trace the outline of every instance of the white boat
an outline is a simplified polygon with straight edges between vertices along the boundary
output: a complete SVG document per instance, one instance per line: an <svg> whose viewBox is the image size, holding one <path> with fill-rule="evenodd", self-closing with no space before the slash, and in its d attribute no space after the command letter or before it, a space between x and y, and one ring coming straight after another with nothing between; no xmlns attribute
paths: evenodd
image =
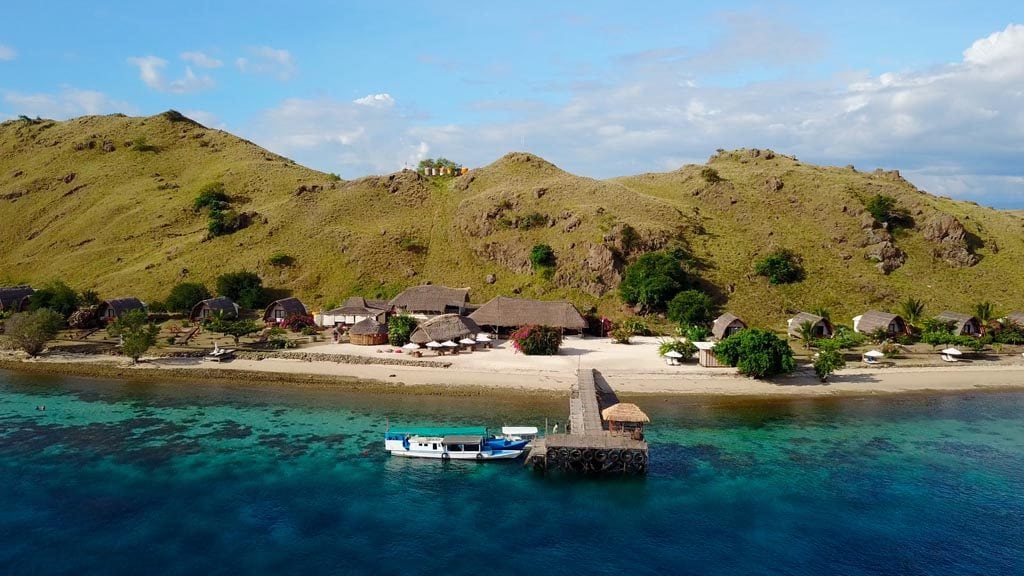
<svg viewBox="0 0 1024 576"><path fill-rule="evenodd" d="M496 439L503 439L514 442L523 441L527 442L526 446L530 447L538 435L538 428L530 426L503 426L501 430L501 435L497 436Z"/></svg>
<svg viewBox="0 0 1024 576"><path fill-rule="evenodd" d="M389 430L385 432L385 448L391 455L407 457L429 458L445 460L475 460L480 461L502 459L514 459L521 455L526 447L528 441L521 439L517 440L489 437L485 428L464 428L460 429L421 429Z"/></svg>

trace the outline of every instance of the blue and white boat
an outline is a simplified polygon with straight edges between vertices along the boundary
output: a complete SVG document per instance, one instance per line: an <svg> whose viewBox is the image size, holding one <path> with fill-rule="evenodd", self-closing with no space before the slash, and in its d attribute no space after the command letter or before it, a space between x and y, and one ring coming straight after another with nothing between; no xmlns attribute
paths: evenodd
<svg viewBox="0 0 1024 576"><path fill-rule="evenodd" d="M385 449L391 454L397 456L439 459L444 460L478 460L514 459L521 455L529 443L528 439L489 436L486 428L417 428L389 429L385 433Z"/></svg>

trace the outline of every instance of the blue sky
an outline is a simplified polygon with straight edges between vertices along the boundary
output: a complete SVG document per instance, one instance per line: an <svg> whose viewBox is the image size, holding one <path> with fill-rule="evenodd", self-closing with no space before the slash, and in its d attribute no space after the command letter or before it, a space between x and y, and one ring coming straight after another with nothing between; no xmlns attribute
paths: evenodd
<svg viewBox="0 0 1024 576"><path fill-rule="evenodd" d="M1001 207L1024 206L1024 4L988 1L982 10L967 2L857 2L709 3L517 2L499 6L481 2L255 2L47 2L44 9L24 1L4 7L0 39L0 119L24 114L56 118L115 112L150 115L173 107L212 127L223 128L312 167L351 178L397 170L424 157L447 156L472 167L488 163L509 151L527 149L574 173L596 177L671 170L687 162L702 162L718 148L767 147L816 163L897 168L915 184L932 192Z"/></svg>

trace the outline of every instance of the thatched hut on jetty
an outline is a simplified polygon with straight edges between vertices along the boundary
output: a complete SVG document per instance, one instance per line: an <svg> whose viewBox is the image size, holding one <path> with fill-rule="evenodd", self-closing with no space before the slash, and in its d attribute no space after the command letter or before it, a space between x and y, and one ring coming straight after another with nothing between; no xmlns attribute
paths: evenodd
<svg viewBox="0 0 1024 576"><path fill-rule="evenodd" d="M603 420L607 422L609 433L613 434L628 435L636 440L643 440L643 432L644 424L649 423L650 419L636 404L620 402L602 410L601 415Z"/></svg>
<svg viewBox="0 0 1024 576"><path fill-rule="evenodd" d="M959 313L951 311L944 311L934 317L937 320L946 323L952 326L954 335L967 336L979 336L981 333L981 323L976 317L966 314Z"/></svg>
<svg viewBox="0 0 1024 576"><path fill-rule="evenodd" d="M421 319L425 319L444 314L465 314L469 300L469 288L451 288L433 285L423 285L408 288L387 303L397 313L407 313Z"/></svg>
<svg viewBox="0 0 1024 576"><path fill-rule="evenodd" d="M373 318L367 318L352 326L348 332L350 344L367 346L382 345L388 343L388 329L386 324L379 323Z"/></svg>
<svg viewBox="0 0 1024 576"><path fill-rule="evenodd" d="M433 318L422 323L410 334L410 341L421 345L431 342L457 341L463 338L473 336L480 332L480 328L471 318L454 314L444 314Z"/></svg>
<svg viewBox="0 0 1024 576"><path fill-rule="evenodd" d="M567 301L546 301L499 296L492 299L468 316L479 326L491 327L497 330L504 329L514 329L529 325L547 326L571 332L579 332L585 329L588 324L575 306Z"/></svg>
<svg viewBox="0 0 1024 576"><path fill-rule="evenodd" d="M105 300L99 304L96 314L97 318L103 322L109 322L124 315L126 313L135 310L139 310L146 311L146 306L142 301L134 297L123 297Z"/></svg>
<svg viewBox="0 0 1024 576"><path fill-rule="evenodd" d="M812 333L815 338L832 338L834 334L834 329L832 324L827 318L806 312L801 312L787 321L787 332L790 337L801 338L801 327L806 322L810 323L812 328Z"/></svg>
<svg viewBox="0 0 1024 576"><path fill-rule="evenodd" d="M307 310L301 301L293 297L273 301L265 310L263 317L265 323L274 322L280 324L287 318L297 315L304 316L308 314Z"/></svg>
<svg viewBox="0 0 1024 576"><path fill-rule="evenodd" d="M237 319L239 314L239 307L234 301L227 297L223 296L202 300L193 307L190 313L189 319L194 322L198 321L202 321L219 316L225 319Z"/></svg>
<svg viewBox="0 0 1024 576"><path fill-rule="evenodd" d="M24 311L27 307L31 296L35 291L31 286L25 285L0 287L0 312L17 312Z"/></svg>
<svg viewBox="0 0 1024 576"><path fill-rule="evenodd" d="M855 332L866 334L871 334L883 328L889 336L900 336L909 334L909 328L904 319L900 316L895 314L879 311L868 311L860 315L853 318L853 327Z"/></svg>
<svg viewBox="0 0 1024 576"><path fill-rule="evenodd" d="M736 315L727 312L715 319L711 331L713 337L717 340L722 340L747 327L746 323Z"/></svg>

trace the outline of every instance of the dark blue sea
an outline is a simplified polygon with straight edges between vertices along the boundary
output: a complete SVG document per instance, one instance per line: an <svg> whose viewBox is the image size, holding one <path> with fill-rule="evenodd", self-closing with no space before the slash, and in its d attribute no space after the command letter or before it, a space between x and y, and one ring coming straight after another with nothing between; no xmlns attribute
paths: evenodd
<svg viewBox="0 0 1024 576"><path fill-rule="evenodd" d="M566 401L546 398L372 396L332 391L138 383L0 374L0 573L16 575L85 574L305 574L497 574L1017 575L1024 574L1024 393L1005 393L770 401L636 397L652 417L650 474L644 479L594 480L539 476L515 463L437 462L386 457L381 440L386 418L394 425L539 425L566 417Z"/></svg>

